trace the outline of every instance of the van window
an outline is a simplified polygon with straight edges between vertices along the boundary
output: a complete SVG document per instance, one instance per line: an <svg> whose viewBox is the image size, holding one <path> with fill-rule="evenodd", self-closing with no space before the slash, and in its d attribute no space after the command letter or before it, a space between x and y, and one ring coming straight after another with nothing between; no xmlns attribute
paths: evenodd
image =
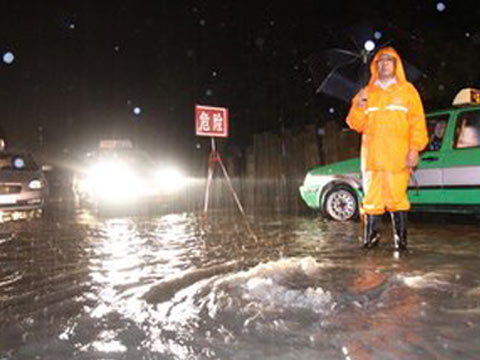
<svg viewBox="0 0 480 360"><path fill-rule="evenodd" d="M459 149L462 148L471 148L480 146L480 111L471 111L462 113L458 116L456 128L456 135L455 148Z"/></svg>
<svg viewBox="0 0 480 360"><path fill-rule="evenodd" d="M437 151L441 148L446 131L449 114L445 114L443 115L435 116L427 118L427 129L429 136L429 142L426 148L427 151Z"/></svg>

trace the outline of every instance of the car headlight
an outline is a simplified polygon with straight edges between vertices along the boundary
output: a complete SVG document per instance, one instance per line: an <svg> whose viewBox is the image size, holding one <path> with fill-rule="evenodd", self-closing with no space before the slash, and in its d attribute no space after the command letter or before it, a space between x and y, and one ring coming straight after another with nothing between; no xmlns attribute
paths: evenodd
<svg viewBox="0 0 480 360"><path fill-rule="evenodd" d="M314 175L308 172L304 180L303 185L307 187L314 187L312 186L321 187L323 186L332 180L332 177L327 175Z"/></svg>
<svg viewBox="0 0 480 360"><path fill-rule="evenodd" d="M318 185L320 181L321 177L314 175L310 174L312 173L307 173L303 183L304 186L311 186Z"/></svg>
<svg viewBox="0 0 480 360"><path fill-rule="evenodd" d="M157 172L156 176L158 185L159 185L161 191L168 192L174 192L179 190L186 185L187 179L178 169L172 168L167 168L161 170Z"/></svg>
<svg viewBox="0 0 480 360"><path fill-rule="evenodd" d="M42 181L38 179L33 179L35 180L31 180L28 185L28 188L32 190L37 190L42 189L43 185Z"/></svg>

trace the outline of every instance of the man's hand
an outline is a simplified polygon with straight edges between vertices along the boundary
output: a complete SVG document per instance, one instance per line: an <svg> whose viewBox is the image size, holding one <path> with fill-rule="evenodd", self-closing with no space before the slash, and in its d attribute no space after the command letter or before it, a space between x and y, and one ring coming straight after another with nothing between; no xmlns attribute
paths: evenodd
<svg viewBox="0 0 480 360"><path fill-rule="evenodd" d="M367 104L368 96L367 92L365 88L363 88L359 91L358 96L357 105L356 105L358 108L365 109Z"/></svg>
<svg viewBox="0 0 480 360"><path fill-rule="evenodd" d="M406 166L409 168L413 168L417 166L418 164L419 159L419 155L417 150L410 149L407 154L406 161Z"/></svg>

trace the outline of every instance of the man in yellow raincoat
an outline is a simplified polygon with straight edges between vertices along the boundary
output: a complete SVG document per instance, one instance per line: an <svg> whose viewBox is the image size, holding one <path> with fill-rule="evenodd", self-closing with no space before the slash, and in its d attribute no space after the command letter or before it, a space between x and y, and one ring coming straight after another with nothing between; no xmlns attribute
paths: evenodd
<svg viewBox="0 0 480 360"><path fill-rule="evenodd" d="M418 162L419 152L424 149L428 141L424 111L420 97L416 89L406 78L400 57L393 48L388 47L378 50L370 65L371 77L367 86L361 90L353 99L347 119L348 125L356 131L362 133L361 157L362 161L362 178L365 195L362 206L362 213L366 215L363 247L370 248L378 244L379 235L378 230L383 215L386 211L390 212L393 226L395 250L407 250L407 212L411 207L406 193L412 171Z"/></svg>

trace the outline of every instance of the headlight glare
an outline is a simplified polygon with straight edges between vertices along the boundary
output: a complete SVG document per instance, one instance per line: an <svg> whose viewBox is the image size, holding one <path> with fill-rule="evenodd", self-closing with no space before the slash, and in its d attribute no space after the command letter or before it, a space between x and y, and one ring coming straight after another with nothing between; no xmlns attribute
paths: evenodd
<svg viewBox="0 0 480 360"><path fill-rule="evenodd" d="M162 191L169 192L173 192L178 190L184 187L186 183L186 178L178 169L172 168L167 168L157 172L157 177L158 183Z"/></svg>

